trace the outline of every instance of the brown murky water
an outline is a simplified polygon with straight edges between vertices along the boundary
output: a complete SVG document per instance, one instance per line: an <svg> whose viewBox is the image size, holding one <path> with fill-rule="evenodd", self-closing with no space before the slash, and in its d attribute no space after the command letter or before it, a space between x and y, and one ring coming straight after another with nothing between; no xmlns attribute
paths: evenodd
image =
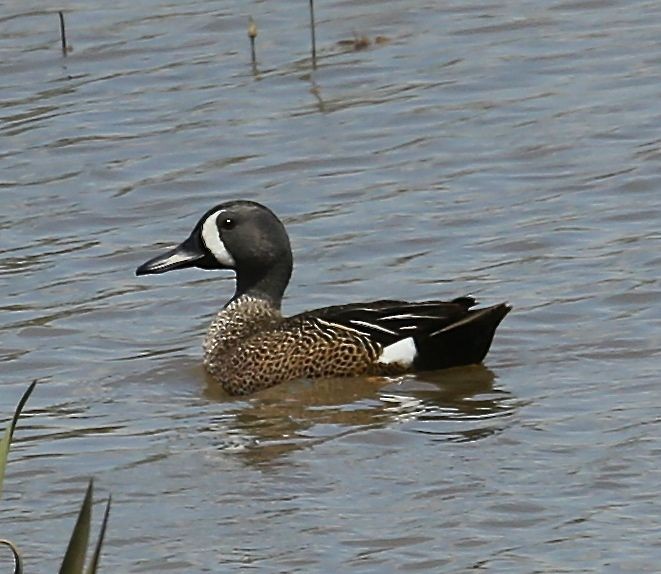
<svg viewBox="0 0 661 574"><path fill-rule="evenodd" d="M7 418L29 380L41 380L19 425L0 511L0 535L19 542L31 572L52 572L63 553L88 476L95 476L99 501L111 491L114 501L102 566L104 572L568 572L657 572L661 551L659 488L661 205L661 6L656 2L317 2L319 66L310 68L307 2L159 1L105 3L79 0L64 3L72 52L65 58L60 54L57 16L35 1L0 3L0 306L0 407ZM485 366L379 383L359 380L292 383L244 400L229 399L206 381L200 365L201 337L212 313L233 294L230 276L199 271L137 279L133 269L164 246L182 240L203 210L230 197L266 202L288 222L297 265L285 305L287 311L379 297L446 298L473 292L485 304L508 299L516 309L502 324ZM251 70L246 30L249 13L259 25L257 72ZM387 39L357 51L344 42L355 35Z"/></svg>

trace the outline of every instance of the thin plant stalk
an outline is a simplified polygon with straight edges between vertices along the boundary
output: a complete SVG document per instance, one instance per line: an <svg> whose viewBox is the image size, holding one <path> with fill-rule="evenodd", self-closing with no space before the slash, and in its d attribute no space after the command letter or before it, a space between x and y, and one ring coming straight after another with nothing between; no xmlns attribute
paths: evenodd
<svg viewBox="0 0 661 574"><path fill-rule="evenodd" d="M109 517L112 498L113 497L109 495L99 535L92 558L87 569L86 574L95 574L97 570L100 559L101 550L104 540Z"/></svg>
<svg viewBox="0 0 661 574"><path fill-rule="evenodd" d="M66 56L68 51L66 35L64 15L62 11L58 11L60 26L61 41L61 45L63 56Z"/></svg>
<svg viewBox="0 0 661 574"><path fill-rule="evenodd" d="M256 38L258 33L257 26L252 16L250 16L248 26L248 35L250 40L251 50L251 61L254 69L256 65L256 46L255 48Z"/></svg>
<svg viewBox="0 0 661 574"><path fill-rule="evenodd" d="M315 28L314 5L314 0L309 0L310 25L311 31L311 49L312 61L312 65L316 70L316 35Z"/></svg>
<svg viewBox="0 0 661 574"><path fill-rule="evenodd" d="M1 497L8 454L16 425L21 414L22 410L37 384L37 380L34 380L25 391L16 408L12 419L6 427L3 438L0 441L0 495Z"/></svg>

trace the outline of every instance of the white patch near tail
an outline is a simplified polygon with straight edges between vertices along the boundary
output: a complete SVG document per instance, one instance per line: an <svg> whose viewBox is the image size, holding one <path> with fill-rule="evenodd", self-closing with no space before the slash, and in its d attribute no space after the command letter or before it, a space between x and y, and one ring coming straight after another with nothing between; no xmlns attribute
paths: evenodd
<svg viewBox="0 0 661 574"><path fill-rule="evenodd" d="M235 261L225 246L220 235L217 225L217 218L224 210L219 210L208 217L204 222L202 226L201 235L204 243L209 250L221 265L232 268L235 266Z"/></svg>
<svg viewBox="0 0 661 574"><path fill-rule="evenodd" d="M417 351L413 337L407 337L385 347L382 352L377 362L383 364L399 364L405 367L409 367L413 362L417 354Z"/></svg>

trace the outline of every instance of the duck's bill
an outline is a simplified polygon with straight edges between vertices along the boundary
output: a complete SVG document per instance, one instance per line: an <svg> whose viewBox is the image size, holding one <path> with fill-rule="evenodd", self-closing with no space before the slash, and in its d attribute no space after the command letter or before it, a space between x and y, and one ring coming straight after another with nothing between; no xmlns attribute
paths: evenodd
<svg viewBox="0 0 661 574"><path fill-rule="evenodd" d="M158 274L173 270L200 266L207 254L200 247L190 236L187 240L175 248L161 255L155 257L140 265L136 270L136 275Z"/></svg>

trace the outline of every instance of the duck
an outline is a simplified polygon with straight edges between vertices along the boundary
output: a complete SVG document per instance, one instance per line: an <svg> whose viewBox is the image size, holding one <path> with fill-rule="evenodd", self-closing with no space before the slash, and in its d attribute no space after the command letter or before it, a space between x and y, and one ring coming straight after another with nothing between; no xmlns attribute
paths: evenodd
<svg viewBox="0 0 661 574"><path fill-rule="evenodd" d="M205 370L231 395L246 395L292 380L368 376L396 376L411 372L436 370L481 363L489 350L497 327L512 308L507 302L479 309L473 296L463 296L447 301L409 301L386 299L337 305L316 309L285 317L281 311L283 297L293 272L293 256L288 234L282 221L267 207L254 201L234 200L215 205L203 214L188 237L175 248L148 260L137 268L136 276L159 274L179 269L230 270L235 273L235 293L212 320L203 343Z"/></svg>

